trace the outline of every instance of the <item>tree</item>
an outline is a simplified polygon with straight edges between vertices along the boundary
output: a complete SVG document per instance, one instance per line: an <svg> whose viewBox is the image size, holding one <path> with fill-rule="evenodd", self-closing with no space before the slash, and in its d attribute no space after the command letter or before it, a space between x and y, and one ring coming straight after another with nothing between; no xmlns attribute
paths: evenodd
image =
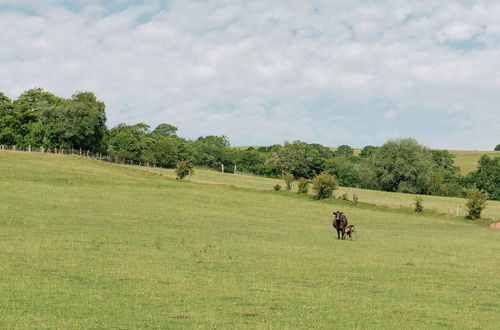
<svg viewBox="0 0 500 330"><path fill-rule="evenodd" d="M276 166L282 173L288 172L293 174L297 178L301 177L310 178L316 174L321 172L323 168L323 160L317 150L304 142L299 141L295 141L292 143L287 144L273 153L266 163Z"/></svg>
<svg viewBox="0 0 500 330"><path fill-rule="evenodd" d="M494 151L500 151L500 144L497 144L495 148L494 147Z"/></svg>
<svg viewBox="0 0 500 330"><path fill-rule="evenodd" d="M57 108L55 116L56 122L50 124L56 137L58 146L63 146L67 148L80 148L96 152L103 152L107 149L103 142L107 131L105 124L106 120L104 103L97 100L96 96L90 92L79 92L74 94L70 100L63 100Z"/></svg>
<svg viewBox="0 0 500 330"><path fill-rule="evenodd" d="M330 174L326 173L321 173L312 179L313 189L315 193L314 199L322 199L331 198L333 194L333 191L337 188L338 184L336 177Z"/></svg>
<svg viewBox="0 0 500 330"><path fill-rule="evenodd" d="M361 151L359 155L362 158L370 158L375 152L379 147L374 147L376 146L367 145L369 146L365 146Z"/></svg>
<svg viewBox="0 0 500 330"><path fill-rule="evenodd" d="M335 153L337 157L338 156L341 156L348 157L353 155L353 150L350 146L346 145L342 145L338 147Z"/></svg>
<svg viewBox="0 0 500 330"><path fill-rule="evenodd" d="M14 116L13 109L13 105L11 100L7 96L0 92L0 144L12 145L16 144L18 137L14 128L16 126L16 120Z"/></svg>
<svg viewBox="0 0 500 330"><path fill-rule="evenodd" d="M417 193L424 194L428 193L432 175L433 163L430 151L426 148L417 143L415 139L399 139L397 140L391 140L387 142L374 153L373 160L373 168L379 188L386 191L396 191L410 193Z"/></svg>
<svg viewBox="0 0 500 330"><path fill-rule="evenodd" d="M358 169L358 165L355 160L358 157L352 157L340 156L327 160L325 163L325 171L336 176L339 181L343 186L356 187L360 187L362 184L362 179Z"/></svg>
<svg viewBox="0 0 500 330"><path fill-rule="evenodd" d="M467 192L467 201L466 206L467 212L466 216L468 219L475 220L480 218L482 210L485 208L487 200L488 200L488 196L487 192L481 190L475 187L472 187Z"/></svg>
<svg viewBox="0 0 500 330"><path fill-rule="evenodd" d="M161 136L157 136L153 135L146 138L145 146L142 152L142 159L147 162L154 164L160 165L165 167L172 168L176 166L176 164L179 160L177 152L177 140L170 137Z"/></svg>
<svg viewBox="0 0 500 330"><path fill-rule="evenodd" d="M229 145L229 141L226 136L212 136L200 137L192 143L195 154L195 161L196 165L207 166L216 169L220 168L221 164L228 165L226 166L234 165L234 161L231 160L228 164L224 162L228 160Z"/></svg>
<svg viewBox="0 0 500 330"><path fill-rule="evenodd" d="M146 135L150 126L143 123L139 123L134 125L127 125L122 123L111 129L109 135L109 139L108 154L115 157L140 161L146 141Z"/></svg>
<svg viewBox="0 0 500 330"><path fill-rule="evenodd" d="M179 179L182 179L188 175L192 175L194 173L192 160L189 159L178 162L176 165L176 167L175 171Z"/></svg>
<svg viewBox="0 0 500 330"><path fill-rule="evenodd" d="M16 137L16 144L21 146L36 145L44 145L53 147L58 146L56 142L58 140L57 123L57 106L64 100L40 88L35 88L24 92L17 100L13 102L13 113L14 117L11 123Z"/></svg>
<svg viewBox="0 0 500 330"><path fill-rule="evenodd" d="M485 191L489 194L490 198L494 200L500 200L500 156L492 158L486 155L482 155L478 162L478 166L477 170L472 172L467 176L467 180L470 185L474 185L478 188Z"/></svg>
<svg viewBox="0 0 500 330"><path fill-rule="evenodd" d="M163 136L176 136L176 131L177 133L178 128L172 125L166 123L162 123L155 128L155 130L153 130L152 134L155 134Z"/></svg>
<svg viewBox="0 0 500 330"><path fill-rule="evenodd" d="M244 172L248 172L257 174L261 174L262 170L265 160L265 156L263 153L259 152L252 148L248 148L247 150L238 150L236 158L236 164L239 170Z"/></svg>
<svg viewBox="0 0 500 330"><path fill-rule="evenodd" d="M455 155L451 154L448 150L430 150L433 162L434 162L434 168L438 169L453 175L458 173L460 169L456 166L454 164Z"/></svg>

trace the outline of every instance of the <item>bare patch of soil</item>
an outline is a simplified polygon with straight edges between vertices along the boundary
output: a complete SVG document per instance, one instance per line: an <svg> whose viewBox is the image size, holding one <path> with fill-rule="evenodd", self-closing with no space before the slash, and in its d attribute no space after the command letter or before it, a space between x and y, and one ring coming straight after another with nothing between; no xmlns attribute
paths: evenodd
<svg viewBox="0 0 500 330"><path fill-rule="evenodd" d="M495 222L497 223L493 223L489 225L489 228L494 229L500 229L500 222Z"/></svg>

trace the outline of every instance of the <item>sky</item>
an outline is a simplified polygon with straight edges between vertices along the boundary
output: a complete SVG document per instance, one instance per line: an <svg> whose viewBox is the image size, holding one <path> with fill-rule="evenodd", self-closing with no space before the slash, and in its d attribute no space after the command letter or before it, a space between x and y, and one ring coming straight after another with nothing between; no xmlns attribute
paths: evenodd
<svg viewBox="0 0 500 330"><path fill-rule="evenodd" d="M500 1L483 0L473 1L384 1L356 0L318 1L276 0L228 1L208 0L136 1L0 0L0 91L13 99L30 88L40 87L61 97L69 97L77 91L90 91L106 104L107 125L146 123L153 129L160 123L169 123L179 128L178 135L190 139L208 135L227 135L232 145L269 145L298 140L334 147L345 144L358 148L368 145L381 145L389 139L410 137L431 148L467 150L492 150L500 141Z"/></svg>

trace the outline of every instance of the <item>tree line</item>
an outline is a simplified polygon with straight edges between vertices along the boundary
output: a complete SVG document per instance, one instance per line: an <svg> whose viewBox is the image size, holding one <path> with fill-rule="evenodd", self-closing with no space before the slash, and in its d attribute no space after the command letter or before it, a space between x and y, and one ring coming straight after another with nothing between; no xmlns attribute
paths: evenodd
<svg viewBox="0 0 500 330"><path fill-rule="evenodd" d="M343 145L334 150L326 146L298 141L259 147L233 148L226 136L203 136L193 141L177 136L177 127L164 122L153 129L144 123L129 125L122 123L110 129L106 126L105 104L97 99L92 92L77 92L68 99L59 97L40 88L24 91L15 101L0 92L0 144L23 146L42 146L54 148L80 148L121 158L152 163L173 169L179 162L188 160L199 166L220 169L222 164L232 169L236 166L238 171L271 177L282 177L286 172L297 179L310 179L323 172L335 175L340 184L344 186L410 193L450 196L463 196L466 189L474 186L488 193L490 199L500 200L500 157L481 156L477 170L466 175L461 175L459 169L454 163L454 155L445 150L432 150L421 145L415 139L401 139L391 140L379 147L366 145L357 156L351 146Z"/></svg>

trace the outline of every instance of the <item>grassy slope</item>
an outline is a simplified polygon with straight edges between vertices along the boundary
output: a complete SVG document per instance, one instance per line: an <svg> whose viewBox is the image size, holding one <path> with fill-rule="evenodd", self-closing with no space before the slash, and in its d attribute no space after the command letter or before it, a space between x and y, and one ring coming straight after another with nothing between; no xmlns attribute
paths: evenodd
<svg viewBox="0 0 500 330"><path fill-rule="evenodd" d="M236 175L229 173L221 173L216 171L204 169L195 169L195 174L186 180L198 183L231 185L238 187L251 188L261 190L272 190L275 184L279 184L284 187L284 182L281 180L249 175ZM390 207L395 208L413 208L415 195L411 194L385 192L373 190L342 187L335 191L335 195L340 196L346 192L349 199L352 199L352 194L356 194L361 202ZM451 216L464 215L465 211L465 198L460 198L433 196L422 196L424 208L442 213ZM486 208L483 213L484 217L500 220L500 201L489 201ZM147 170L174 178L176 176L174 170L170 169L148 168Z"/></svg>
<svg viewBox="0 0 500 330"><path fill-rule="evenodd" d="M353 207L340 201L316 202L305 196L177 181L91 160L53 155L0 152L0 296L0 328L69 328L92 327L121 328L155 327L196 328L314 328L428 328L433 327L494 328L499 324L500 265L498 261L499 233L464 221L363 207ZM359 229L359 237L352 241L336 241L330 227L330 213L337 209L343 209Z"/></svg>
<svg viewBox="0 0 500 330"><path fill-rule="evenodd" d="M479 158L483 155L487 155L490 157L500 156L500 151L467 151L453 150L449 152L456 156L455 163L461 170L462 174L467 174L477 169L477 165Z"/></svg>

